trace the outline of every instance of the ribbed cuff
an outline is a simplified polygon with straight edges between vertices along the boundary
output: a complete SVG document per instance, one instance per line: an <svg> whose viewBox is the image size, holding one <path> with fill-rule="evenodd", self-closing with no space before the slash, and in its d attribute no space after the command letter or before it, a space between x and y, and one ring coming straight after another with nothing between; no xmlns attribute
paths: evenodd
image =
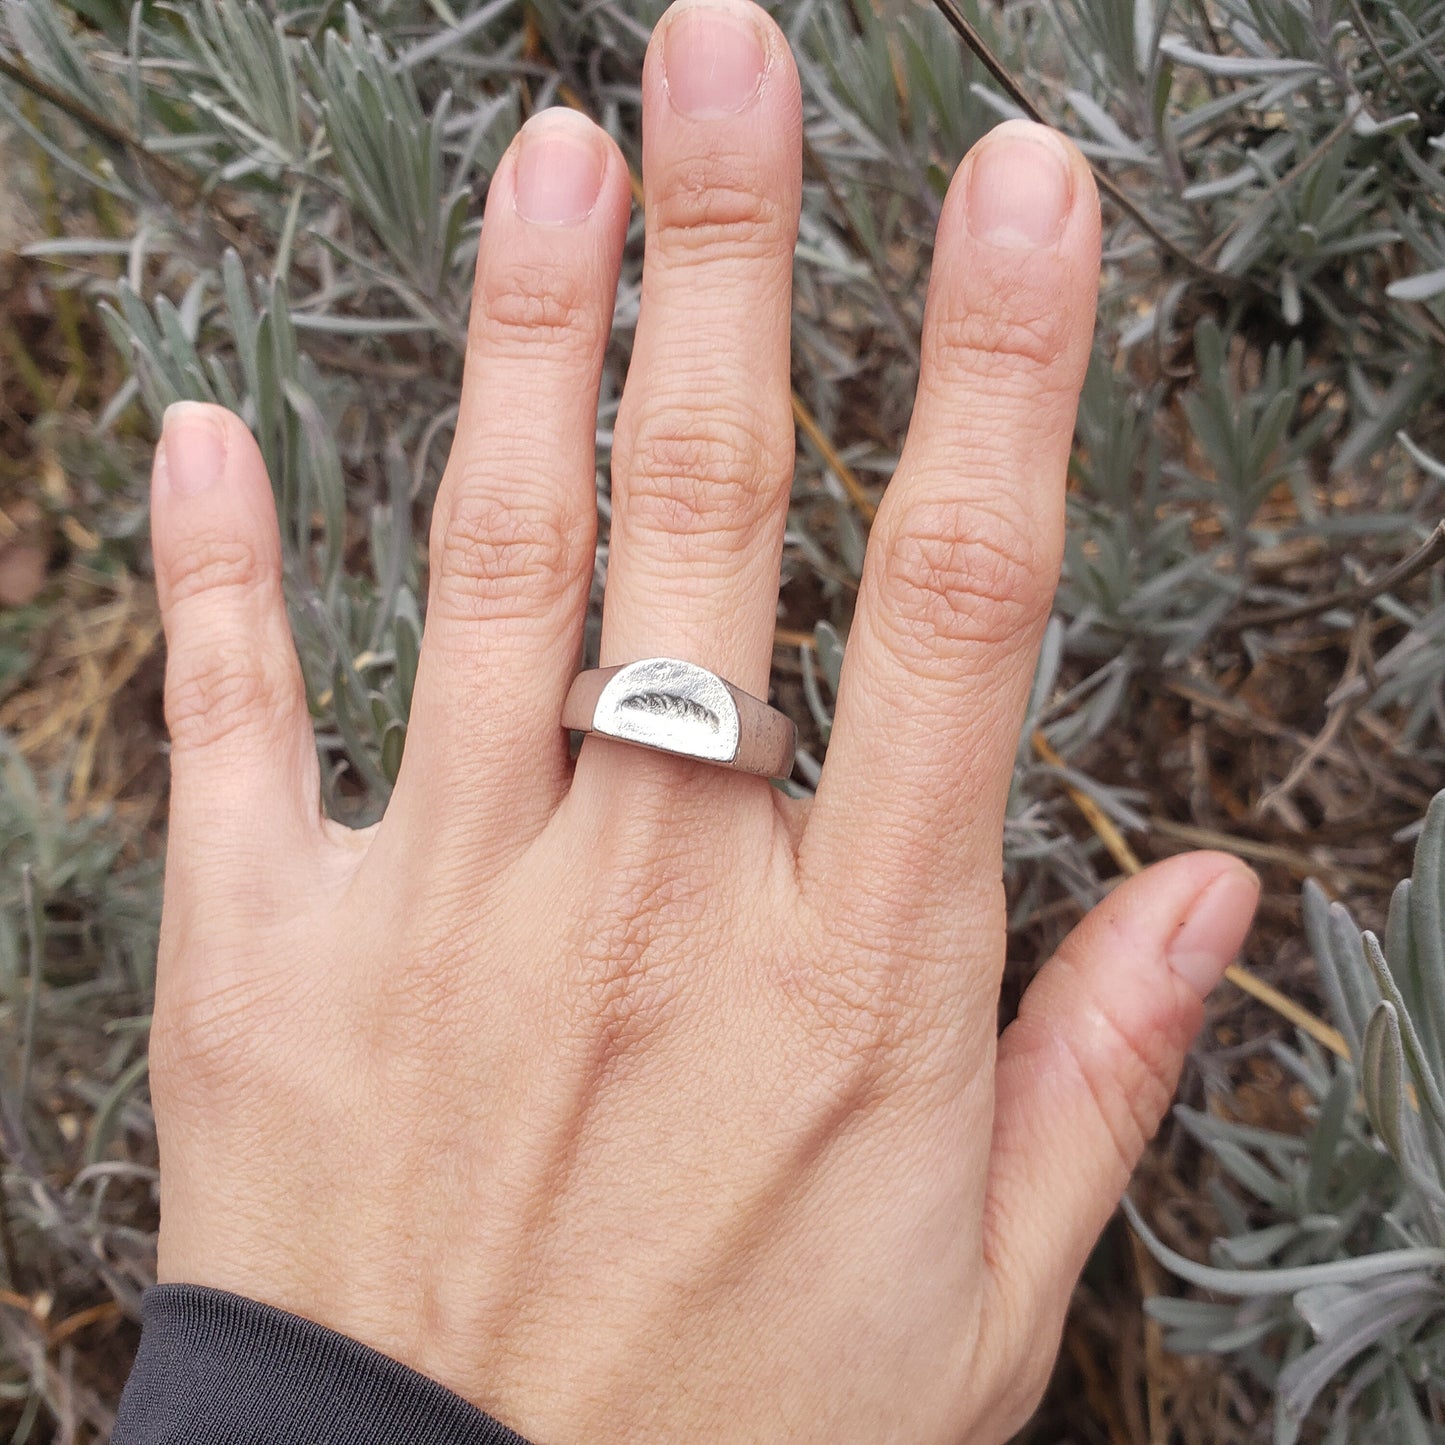
<svg viewBox="0 0 1445 1445"><path fill-rule="evenodd" d="M189 1285L161 1285L144 1294L142 1342L120 1406L111 1445L528 1445L525 1440L435 1381L354 1340L288 1313L221 1291Z"/></svg>

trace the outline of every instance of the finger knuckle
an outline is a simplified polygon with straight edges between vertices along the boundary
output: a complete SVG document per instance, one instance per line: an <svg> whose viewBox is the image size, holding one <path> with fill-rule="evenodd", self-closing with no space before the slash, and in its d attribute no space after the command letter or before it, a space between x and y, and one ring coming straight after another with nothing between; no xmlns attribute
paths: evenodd
<svg viewBox="0 0 1445 1445"><path fill-rule="evenodd" d="M185 548L167 561L164 577L166 600L171 606L183 604L198 596L222 593L247 593L279 586L277 566L243 538L204 534L190 540Z"/></svg>
<svg viewBox="0 0 1445 1445"><path fill-rule="evenodd" d="M741 156L712 156L681 162L671 168L651 199L653 227L657 243L671 261L688 264L724 257L730 264L772 254L791 247L780 202L750 180L753 158Z"/></svg>
<svg viewBox="0 0 1445 1445"><path fill-rule="evenodd" d="M269 658L265 649L251 636L222 635L173 653L167 669L164 697L164 711L173 751L201 749L219 744L240 733L275 732L298 701L296 681Z"/></svg>
<svg viewBox="0 0 1445 1445"><path fill-rule="evenodd" d="M1036 390L1052 374L1066 354L1070 334L1063 311L1051 305L1003 310L985 305L945 311L933 324L931 354L942 376L949 379L960 374L1004 385L1014 377Z"/></svg>
<svg viewBox="0 0 1445 1445"><path fill-rule="evenodd" d="M688 539L705 539L709 552L745 550L772 513L781 479L792 475L791 437L770 420L727 413L721 407L685 413L668 406L639 416L624 441L623 499L629 526L660 533L686 548Z"/></svg>
<svg viewBox="0 0 1445 1445"><path fill-rule="evenodd" d="M1046 553L1038 530L1012 508L991 507L972 499L920 502L907 507L883 540L880 622L916 663L946 667L951 673L970 652L1003 644L1038 627L1049 610L1058 563Z"/></svg>
<svg viewBox="0 0 1445 1445"><path fill-rule="evenodd" d="M1055 1029L1042 1024L1029 1009L1026 996L1024 1009L1009 1029L1023 1032L1019 1047L1062 1060L1081 1085L1109 1139L1122 1178L1131 1173L1148 1142L1153 1138L1173 1098L1183 1057L1183 1045L1172 1029L1140 1029L1121 1022L1104 1000L1082 998L1076 1005L1069 1029ZM1052 966L1068 963L1062 953Z"/></svg>
<svg viewBox="0 0 1445 1445"><path fill-rule="evenodd" d="M560 510L534 501L524 502L468 487L464 479L458 494L440 526L434 530L432 556L432 605L440 617L460 621L544 618L572 588L586 560L582 524L570 525Z"/></svg>
<svg viewBox="0 0 1445 1445"><path fill-rule="evenodd" d="M604 322L595 291L595 280L584 268L559 266L538 261L522 262L494 272L486 269L479 273L470 342L472 348L507 357L533 357L541 352L593 352L604 340Z"/></svg>
<svg viewBox="0 0 1445 1445"><path fill-rule="evenodd" d="M1091 1056L1081 1049L1075 1050L1078 1065L1098 1112L1110 1134L1122 1171L1131 1172L1149 1141L1154 1137L1176 1091L1181 1060L1177 1045L1171 1037L1143 1033L1119 1025L1106 1006L1097 1009L1102 1030L1114 1037L1115 1045L1108 1068L1091 1063Z"/></svg>

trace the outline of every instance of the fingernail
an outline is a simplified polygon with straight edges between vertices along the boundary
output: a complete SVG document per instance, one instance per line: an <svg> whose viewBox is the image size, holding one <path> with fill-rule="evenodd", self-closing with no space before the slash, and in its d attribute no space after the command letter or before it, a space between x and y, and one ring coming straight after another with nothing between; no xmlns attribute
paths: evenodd
<svg viewBox="0 0 1445 1445"><path fill-rule="evenodd" d="M1228 868L1201 892L1168 947L1166 958L1172 970L1203 998L1209 994L1237 955L1251 926L1260 891L1260 881L1253 871L1241 863Z"/></svg>
<svg viewBox="0 0 1445 1445"><path fill-rule="evenodd" d="M170 490L185 497L203 492L220 479L225 469L226 441L225 427L213 408L205 404L183 400L168 407L163 418L161 438L156 467Z"/></svg>
<svg viewBox="0 0 1445 1445"><path fill-rule="evenodd" d="M673 105L683 114L698 119L717 118L741 112L759 92L768 55L759 26L748 5L719 3L715 0L680 0L667 20L662 56L665 84Z"/></svg>
<svg viewBox="0 0 1445 1445"><path fill-rule="evenodd" d="M564 108L540 112L523 127L519 139L514 198L515 210L528 222L556 226L575 225L586 219L596 207L604 177L606 158L601 136L586 118Z"/></svg>
<svg viewBox="0 0 1445 1445"><path fill-rule="evenodd" d="M1043 247L1056 242L1062 232L1072 201L1072 173L1062 141L1045 127L1012 120L995 129L980 144L972 159L967 192L968 225L973 235L992 244L1019 249Z"/></svg>

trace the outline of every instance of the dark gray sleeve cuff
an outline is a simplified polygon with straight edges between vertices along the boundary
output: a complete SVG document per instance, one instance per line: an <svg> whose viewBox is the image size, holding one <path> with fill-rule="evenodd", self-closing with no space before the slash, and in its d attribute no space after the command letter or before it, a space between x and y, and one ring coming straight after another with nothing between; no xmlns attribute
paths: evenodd
<svg viewBox="0 0 1445 1445"><path fill-rule="evenodd" d="M358 1342L306 1320L238 1296L198 1286L162 1285L146 1291L141 1345L120 1406L111 1445L527 1445L527 1441L436 1382Z"/></svg>

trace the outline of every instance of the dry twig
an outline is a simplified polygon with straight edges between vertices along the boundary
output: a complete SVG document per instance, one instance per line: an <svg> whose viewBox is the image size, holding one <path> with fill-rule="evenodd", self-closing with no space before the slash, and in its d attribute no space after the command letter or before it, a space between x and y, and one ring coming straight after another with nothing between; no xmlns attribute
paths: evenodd
<svg viewBox="0 0 1445 1445"><path fill-rule="evenodd" d="M1445 521L1438 524L1424 543L1412 553L1375 579L1297 604L1261 609L1241 614L1227 621L1224 627L1236 631L1265 626L1271 626L1321 615L1340 608L1359 607L1386 593L1396 589L1445 558Z"/></svg>
<svg viewBox="0 0 1445 1445"><path fill-rule="evenodd" d="M1236 962L1226 970L1226 978L1340 1057L1349 1059L1349 1052L1344 1035ZM1144 867L1117 826L1096 801L1081 790L1065 782L1066 791L1122 871L1131 877ZM1033 745L1040 758L1051 766L1062 769L1066 764L1041 732L1033 736ZM1208 846L1222 846L1237 853L1245 852L1234 840L1221 836Z"/></svg>

